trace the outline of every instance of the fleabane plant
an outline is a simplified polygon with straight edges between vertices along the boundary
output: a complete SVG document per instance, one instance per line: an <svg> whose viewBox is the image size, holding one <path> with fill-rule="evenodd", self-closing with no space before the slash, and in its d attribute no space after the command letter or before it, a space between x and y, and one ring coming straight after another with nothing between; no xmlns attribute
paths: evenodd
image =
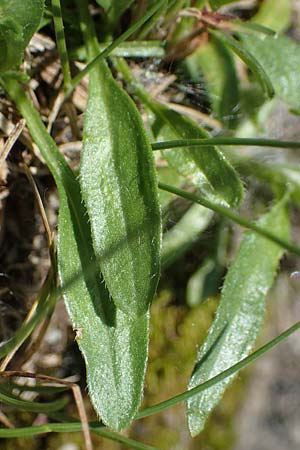
<svg viewBox="0 0 300 450"><path fill-rule="evenodd" d="M248 66L259 87L262 99L267 99L281 92L273 82L274 70L268 76L269 62L263 55L261 38L267 36L266 44L272 47L273 32L262 26L245 27L242 22L217 10L229 1L193 2L193 6L181 12L181 2L147 2L148 9L129 27L102 50L99 41L115 35L123 12L135 11L133 1L98 1L106 35L97 34L87 0L76 0L72 6L78 14L87 66L72 79L59 0L52 0L52 11L58 50L62 64L65 100L70 101L72 92L85 74L89 77L87 106L84 113L83 138L79 174L72 169L43 124L41 117L27 96L24 73L19 69L28 42L41 23L44 9L44 1L17 1L1 0L0 5L0 81L2 87L24 118L33 141L38 147L55 181L60 199L57 238L57 259L53 259L53 272L58 275L58 284L49 295L62 294L86 365L88 391L96 412L103 423L116 431L122 430L135 420L187 399L187 416L191 435L196 436L203 428L208 417L236 372L250 361L246 358L254 345L264 317L266 295L274 281L278 265L285 249L300 255L300 249L289 241L288 203L297 191L292 181L270 168L257 170L260 175L272 180L275 203L257 222L249 222L230 209L240 206L244 197L244 188L240 175L222 148L218 145L257 145L300 148L300 143L258 139L238 139L233 136L238 118L232 110L232 98L239 100L240 93L234 53ZM207 338L199 350L187 392L148 410L140 411L148 354L150 308L156 292L162 266L172 263L191 247L212 220L213 211L251 230L245 234L236 257L226 275L216 316ZM130 65L120 56L132 56L139 46L143 46L146 57L156 52L164 54L166 65L171 55L182 62L181 70L195 77L217 67L224 69L211 85L208 76L207 87L213 111L223 123L223 136L212 136L197 121L153 97L133 73ZM162 213L169 205L174 194L196 203L171 230L163 234ZM167 26L172 16L177 26L170 35L168 51L156 41L139 41L138 36L147 36L158 20ZM221 279L220 252L216 251L206 267ZM199 48L192 47L200 22L205 38ZM200 269L194 276L200 280L196 286L202 286L205 277ZM155 160L164 162L165 172L155 165ZM279 342L281 338L256 355L254 359ZM229 89L233 97L229 98L227 89L233 79L237 83ZM169 195L163 198L159 196L159 188ZM138 40L125 42L133 33ZM298 325L281 337L285 339ZM224 118L221 111L233 114ZM226 135L226 125L231 131ZM293 58L299 53L294 49Z"/></svg>

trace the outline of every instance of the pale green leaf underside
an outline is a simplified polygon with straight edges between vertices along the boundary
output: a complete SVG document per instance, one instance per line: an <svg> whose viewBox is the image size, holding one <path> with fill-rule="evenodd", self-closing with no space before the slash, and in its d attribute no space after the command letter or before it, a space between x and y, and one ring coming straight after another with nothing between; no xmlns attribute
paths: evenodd
<svg viewBox="0 0 300 450"><path fill-rule="evenodd" d="M264 318L265 306L265 297L274 280L278 263L283 251L279 246L253 233L247 233L242 242L237 257L227 273L222 291L221 299L217 314L206 340L199 351L195 368L189 385L190 389L211 378L239 361L249 353L254 344ZM201 432L208 416L221 398L232 377L230 377L189 400L187 413L190 432L194 436ZM285 205L281 202L258 222L266 228L270 228L282 238L287 238L289 227L287 214Z"/></svg>

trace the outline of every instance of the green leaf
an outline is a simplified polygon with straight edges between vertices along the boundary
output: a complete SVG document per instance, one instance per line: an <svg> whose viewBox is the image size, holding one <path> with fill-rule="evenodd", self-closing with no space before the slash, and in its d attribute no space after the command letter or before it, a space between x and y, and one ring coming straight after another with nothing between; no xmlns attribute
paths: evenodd
<svg viewBox="0 0 300 450"><path fill-rule="evenodd" d="M291 25L292 4L291 0L264 0L261 4L259 10L251 19L252 22L268 27L276 31L281 31L286 29Z"/></svg>
<svg viewBox="0 0 300 450"><path fill-rule="evenodd" d="M191 181L208 197L220 203L224 203L231 206L236 206L241 202L243 195L243 189L242 184L237 174L220 150L216 147L212 145L200 148L169 150L162 152L164 158L168 161L169 165L179 172L183 176ZM180 139L199 139L209 137L208 133L190 119L158 103L151 101L147 105L155 115L155 121L151 124L154 137L159 141L166 141Z"/></svg>
<svg viewBox="0 0 300 450"><path fill-rule="evenodd" d="M44 5L44 0L1 0L0 9L0 71L2 72L16 67L21 63L22 53L28 44L32 36L38 27L42 17Z"/></svg>
<svg viewBox="0 0 300 450"><path fill-rule="evenodd" d="M277 95L279 96L295 109L299 109L300 99L300 79L295 68L300 66L300 45L283 36L274 37L268 36L261 37L257 36L243 34L242 37L244 45L251 53L255 54L256 58L267 73L273 84Z"/></svg>
<svg viewBox="0 0 300 450"><path fill-rule="evenodd" d="M111 0L96 0L96 1L99 5L99 6L103 7L106 12L109 8L112 2Z"/></svg>
<svg viewBox="0 0 300 450"><path fill-rule="evenodd" d="M90 75L88 101L84 122L83 153L82 151L80 174L82 191L90 221L94 247L106 284L114 302L123 312L132 316L138 316L146 313L155 293L160 271L161 221L152 149L144 130L140 115L131 99L113 78L105 62L103 60ZM98 52L98 46L93 43L90 50L90 57L94 57Z"/></svg>
<svg viewBox="0 0 300 450"><path fill-rule="evenodd" d="M273 97L275 93L274 88L268 74L264 68L260 60L258 60L256 56L256 52L249 52L246 47L242 45L239 41L235 39L225 32L213 30L209 30L212 35L216 37L227 46L242 59L243 62L247 65L254 75L261 86L265 95L269 98Z"/></svg>
<svg viewBox="0 0 300 450"><path fill-rule="evenodd" d="M228 127L233 129L236 125L239 101L239 83L232 54L225 45L220 42L215 38L212 38L209 43L201 47L194 53L184 60L183 66L189 77L195 82L199 83L203 73L206 84L214 115Z"/></svg>
<svg viewBox="0 0 300 450"><path fill-rule="evenodd" d="M213 214L210 210L199 205L192 205L180 220L168 231L163 235L162 258L162 266L166 268L179 258L195 244L200 235L208 226L212 218Z"/></svg>
<svg viewBox="0 0 300 450"><path fill-rule="evenodd" d="M0 18L0 72L4 72L14 67L20 65L23 53L23 35L21 26L17 23L11 18L7 18L3 17L5 18Z"/></svg>
<svg viewBox="0 0 300 450"><path fill-rule="evenodd" d="M283 252L282 248L260 236L251 232L246 234L240 247L237 257L227 273L222 291L221 300L216 317L207 337L198 354L195 368L189 385L189 389L193 388L235 364L249 353L254 344L263 321L265 310L265 297L274 280L278 263ZM232 376L196 396L188 401L188 418L190 433L194 436L201 432L208 416L219 401L232 378ZM287 238L289 231L289 223L286 208L286 202L284 199L260 220L259 224L265 228L270 228L282 238Z"/></svg>
<svg viewBox="0 0 300 450"><path fill-rule="evenodd" d="M2 81L11 98L15 101L28 126L30 132L54 177L59 191L60 205L58 232L58 268L65 301L73 326L77 331L77 340L86 363L89 394L97 413L106 424L116 430L124 429L136 414L141 400L147 356L148 324L148 314L144 315L135 321L115 308L99 272L91 241L91 233L77 178L69 167L42 123L40 116L15 80L9 78Z"/></svg>

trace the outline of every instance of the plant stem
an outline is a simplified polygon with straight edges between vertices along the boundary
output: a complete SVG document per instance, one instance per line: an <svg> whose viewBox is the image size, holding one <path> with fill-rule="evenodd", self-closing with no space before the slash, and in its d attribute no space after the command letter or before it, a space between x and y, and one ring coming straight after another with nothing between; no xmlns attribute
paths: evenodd
<svg viewBox="0 0 300 450"><path fill-rule="evenodd" d="M277 148L285 148L300 149L300 141L282 141L274 139L254 138L223 137L212 137L214 138L192 139L185 139L152 143L152 147L153 151L161 150L174 149L176 148L181 149L185 147L216 145L233 146L257 146Z"/></svg>
<svg viewBox="0 0 300 450"><path fill-rule="evenodd" d="M64 79L64 89L66 93L71 87L71 80L72 82L68 55L64 31L64 27L62 18L62 14L60 0L52 0L52 7L53 17L57 46L60 57Z"/></svg>
<svg viewBox="0 0 300 450"><path fill-rule="evenodd" d="M196 194L190 193L173 186L168 185L164 183L159 183L158 185L160 189L164 190L206 207L226 217L242 226L255 232L279 245L294 254L300 255L300 248L289 242L283 240L267 230L254 223L250 222L246 219L236 214L229 209L218 204L214 203L207 199Z"/></svg>
<svg viewBox="0 0 300 450"><path fill-rule="evenodd" d="M78 75L73 78L71 87L68 91L66 95L70 95L72 91L82 79L86 75L88 74L93 67L95 67L100 60L106 57L117 47L126 40L136 31L161 8L162 5L166 3L166 0L161 0L154 3L154 5L147 11L145 15L136 22L127 30L109 45L81 71Z"/></svg>
<svg viewBox="0 0 300 450"><path fill-rule="evenodd" d="M55 433L72 432L79 432L82 430L82 426L80 422L71 422L67 423L50 423L46 425L7 429L0 429L0 438L15 438L20 437L24 438L34 436L41 434L55 432ZM103 437L128 446L135 449L140 450L158 450L157 448L144 444L128 438L122 435L113 432L107 429L104 429L102 425L98 424L89 424L91 431L96 434Z"/></svg>

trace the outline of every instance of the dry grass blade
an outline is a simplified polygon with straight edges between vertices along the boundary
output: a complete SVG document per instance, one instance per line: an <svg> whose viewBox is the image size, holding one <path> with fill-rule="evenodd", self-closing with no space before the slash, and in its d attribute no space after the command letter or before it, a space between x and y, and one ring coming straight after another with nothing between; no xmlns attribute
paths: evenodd
<svg viewBox="0 0 300 450"><path fill-rule="evenodd" d="M49 383L61 385L69 387L72 391L75 402L77 407L80 420L84 437L85 446L86 450L93 450L93 447L91 438L90 431L85 408L82 395L80 389L76 384L66 380L62 380L57 378L29 372L15 371L0 371L0 377L11 378L15 377L24 378L38 379L46 383Z"/></svg>
<svg viewBox="0 0 300 450"><path fill-rule="evenodd" d="M10 134L5 144L1 150L0 151L0 166L5 161L10 151L22 132L25 126L25 120L21 119L16 125Z"/></svg>

